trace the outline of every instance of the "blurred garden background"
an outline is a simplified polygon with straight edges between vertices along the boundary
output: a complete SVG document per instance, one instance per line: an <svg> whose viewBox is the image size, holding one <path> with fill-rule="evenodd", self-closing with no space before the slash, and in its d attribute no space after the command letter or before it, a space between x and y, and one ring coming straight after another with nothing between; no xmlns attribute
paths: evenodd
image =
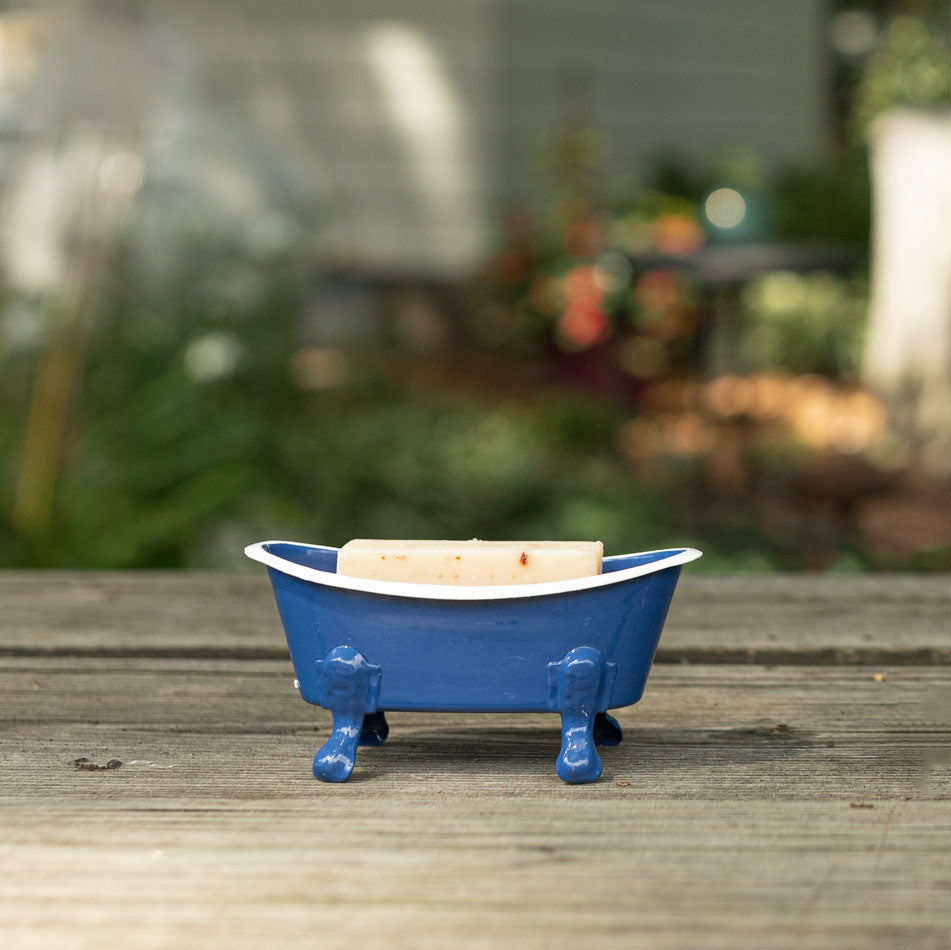
<svg viewBox="0 0 951 950"><path fill-rule="evenodd" d="M951 570L951 4L934 0L667 0L302 1L52 0L0 4L0 567L240 568L245 543L281 537L336 545L354 537L602 538L609 554L688 543L705 550L705 570Z"/></svg>

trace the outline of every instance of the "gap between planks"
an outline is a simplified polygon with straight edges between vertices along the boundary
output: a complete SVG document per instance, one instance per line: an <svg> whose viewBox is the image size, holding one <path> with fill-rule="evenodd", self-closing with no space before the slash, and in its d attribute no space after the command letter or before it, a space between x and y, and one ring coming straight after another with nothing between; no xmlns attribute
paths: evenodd
<svg viewBox="0 0 951 950"><path fill-rule="evenodd" d="M655 660L659 663L830 665L951 665L951 576L889 575L846 577L807 575L686 575L679 583ZM287 652L271 591L265 577L201 572L168 573L0 572L0 656L227 660L266 660L286 658Z"/></svg>

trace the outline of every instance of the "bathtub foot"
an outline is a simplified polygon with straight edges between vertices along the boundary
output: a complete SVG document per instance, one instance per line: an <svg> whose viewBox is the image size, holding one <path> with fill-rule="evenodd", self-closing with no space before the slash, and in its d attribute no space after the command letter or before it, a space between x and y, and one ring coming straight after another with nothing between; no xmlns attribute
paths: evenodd
<svg viewBox="0 0 951 950"><path fill-rule="evenodd" d="M314 757L313 772L317 779L327 782L342 782L349 778L354 767L357 746L360 740L365 717L375 713L380 681L380 668L371 664L355 649L349 646L337 646L317 663L317 677L320 705L331 710L333 715L333 732Z"/></svg>
<svg viewBox="0 0 951 950"><path fill-rule="evenodd" d="M389 726L382 709L375 712L365 714L363 720L359 742L359 746L378 746L384 743L389 733Z"/></svg>
<svg viewBox="0 0 951 950"><path fill-rule="evenodd" d="M623 738L623 732L617 720L606 712L600 712L595 717L593 732L594 741L596 745L606 747L619 745Z"/></svg>
<svg viewBox="0 0 951 950"><path fill-rule="evenodd" d="M602 772L602 761L596 749L594 730L597 717L606 710L613 682L615 667L605 661L603 655L595 647L581 646L570 651L560 662L549 665L549 707L562 714L562 745L556 767L557 773L564 782L575 784L596 781Z"/></svg>

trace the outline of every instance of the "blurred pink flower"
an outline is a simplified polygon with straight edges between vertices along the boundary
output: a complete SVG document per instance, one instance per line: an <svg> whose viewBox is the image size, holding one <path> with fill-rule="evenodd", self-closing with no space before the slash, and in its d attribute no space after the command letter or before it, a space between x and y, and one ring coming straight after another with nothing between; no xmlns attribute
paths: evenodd
<svg viewBox="0 0 951 950"><path fill-rule="evenodd" d="M591 295L582 295L570 302L559 319L557 326L557 341L564 349L578 351L588 349L604 341L610 336L611 330L610 318Z"/></svg>
<svg viewBox="0 0 951 950"><path fill-rule="evenodd" d="M598 267L587 265L579 265L570 270L564 278L562 288L564 299L568 304L582 297L589 298L600 306L604 296L602 273Z"/></svg>

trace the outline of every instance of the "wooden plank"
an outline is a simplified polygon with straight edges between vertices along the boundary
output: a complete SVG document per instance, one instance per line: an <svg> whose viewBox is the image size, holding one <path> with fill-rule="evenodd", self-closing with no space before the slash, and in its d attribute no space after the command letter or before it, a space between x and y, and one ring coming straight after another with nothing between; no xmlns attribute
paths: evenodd
<svg viewBox="0 0 951 950"><path fill-rule="evenodd" d="M781 667L656 665L643 701L616 713L628 736L619 748L604 750L605 780L583 792L587 800L618 796L613 781L631 781L622 794L640 798L760 798L766 788L771 799L919 799L948 794L948 771L940 761L951 745L951 668ZM68 798L95 789L110 788L110 797L147 795L225 799L239 790L242 798L302 797L308 801L337 791L310 778L310 759L328 732L330 713L299 700L287 661L244 661L13 658L0 661L0 788L3 793L39 797L52 788ZM558 717L552 714L391 714L392 736L382 748L360 750L356 775L363 794L392 801L427 793L478 800L498 787L526 798L578 793L556 780L553 768L559 745ZM117 758L125 764L113 774L82 772L71 764L80 756L101 764Z"/></svg>
<svg viewBox="0 0 951 950"><path fill-rule="evenodd" d="M280 623L264 570L249 575L208 572L0 572L0 651L8 655L22 653L37 655L60 654L255 657L280 657L286 654Z"/></svg>
<svg viewBox="0 0 951 950"><path fill-rule="evenodd" d="M812 663L951 663L951 577L944 575L864 575L860 576L776 575L718 576L691 574L688 566L679 584L657 656L657 661ZM70 573L0 572L0 655L84 655L282 658L287 650L264 571L252 574L140 572L120 573Z"/></svg>
<svg viewBox="0 0 951 950"><path fill-rule="evenodd" d="M912 801L872 810L852 810L845 804L766 802L633 802L623 808L579 801L528 805L518 799L492 812L440 801L420 803L417 817L408 808L381 815L338 800L263 818L252 811L183 812L53 808L43 813L39 833L36 816L20 814L6 826L0 861L18 870L0 882L0 915L6 947L355 947L519 947L718 948L946 948L951 866L947 806Z"/></svg>
<svg viewBox="0 0 951 950"><path fill-rule="evenodd" d="M784 663L951 663L951 575L870 574L854 576L795 574L729 576L685 574L678 588L662 641L663 660Z"/></svg>
<svg viewBox="0 0 951 950"><path fill-rule="evenodd" d="M951 668L864 668L661 665L654 670L643 702L618 714L628 736L619 748L603 750L606 775L594 786L566 787L553 776L559 736L555 716L393 714L387 745L361 750L354 779L341 787L317 783L309 776L309 760L328 727L328 715L295 697L287 662L128 658L15 657L0 661L0 918L5 947L351 946L357 941L396 947L684 947L944 947L951 906ZM121 759L119 768L88 772L72 765L80 756L98 764Z"/></svg>

